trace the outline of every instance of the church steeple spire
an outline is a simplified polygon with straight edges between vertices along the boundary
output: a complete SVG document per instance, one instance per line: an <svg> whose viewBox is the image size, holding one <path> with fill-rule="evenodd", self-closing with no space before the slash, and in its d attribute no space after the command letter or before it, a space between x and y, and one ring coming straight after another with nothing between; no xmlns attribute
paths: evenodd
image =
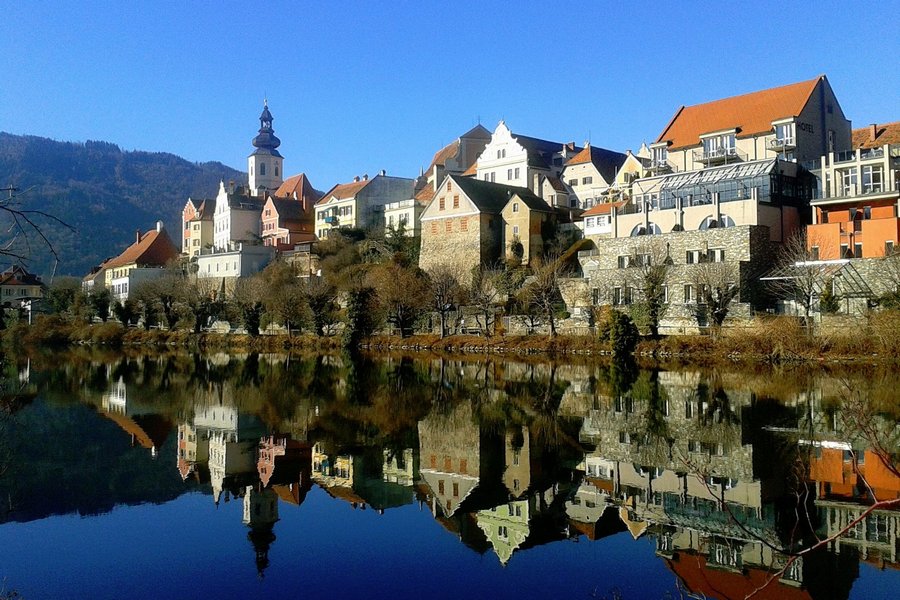
<svg viewBox="0 0 900 600"><path fill-rule="evenodd" d="M267 191L275 191L283 181L282 164L284 159L277 149L281 143L280 139L274 135L273 118L268 106L267 99L264 99L264 105L263 110L259 118L260 126L257 136L253 137L252 144L255 148L249 157L248 165L250 189L253 195L264 196Z"/></svg>

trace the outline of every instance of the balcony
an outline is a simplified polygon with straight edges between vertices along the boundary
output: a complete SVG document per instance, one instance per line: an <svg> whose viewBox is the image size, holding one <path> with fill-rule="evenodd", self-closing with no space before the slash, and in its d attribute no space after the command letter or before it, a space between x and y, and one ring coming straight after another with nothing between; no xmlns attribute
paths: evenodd
<svg viewBox="0 0 900 600"><path fill-rule="evenodd" d="M668 173L673 171L672 167L667 160L655 159L651 161L650 170L654 175Z"/></svg>
<svg viewBox="0 0 900 600"><path fill-rule="evenodd" d="M339 224L339 220L337 216L330 215L332 216L326 216L324 220L326 224L328 224L332 226L338 226Z"/></svg>
<svg viewBox="0 0 900 600"><path fill-rule="evenodd" d="M768 149L777 153L788 152L796 149L796 143L794 137L784 137L780 138L775 138L768 141Z"/></svg>
<svg viewBox="0 0 900 600"><path fill-rule="evenodd" d="M746 161L746 154L739 152L735 147L719 147L708 149L699 149L693 151L693 160L708 166L733 163Z"/></svg>

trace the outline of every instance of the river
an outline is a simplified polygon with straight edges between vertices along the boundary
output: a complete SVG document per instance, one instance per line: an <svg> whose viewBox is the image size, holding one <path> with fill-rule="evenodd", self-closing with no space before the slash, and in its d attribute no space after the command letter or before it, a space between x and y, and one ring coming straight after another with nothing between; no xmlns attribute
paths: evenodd
<svg viewBox="0 0 900 600"><path fill-rule="evenodd" d="M0 402L0 598L144 598L273 597L284 594L318 598L746 598L893 598L900 587L900 431L896 373L874 367L833 370L798 368L640 370L632 365L580 360L560 362L422 356L246 355L167 353L150 356L80 350L5 359Z"/></svg>

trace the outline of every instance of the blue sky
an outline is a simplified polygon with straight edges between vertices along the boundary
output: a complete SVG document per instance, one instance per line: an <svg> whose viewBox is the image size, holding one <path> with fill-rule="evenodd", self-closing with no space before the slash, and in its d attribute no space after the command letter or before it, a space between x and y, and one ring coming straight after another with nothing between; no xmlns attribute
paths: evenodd
<svg viewBox="0 0 900 600"><path fill-rule="evenodd" d="M168 151L196 161L217 160L245 170L264 94L268 96L288 174L305 171L320 190L359 174L386 169L390 174L414 176L434 152L480 121L491 130L502 117L515 132L558 141L585 141L618 150L635 149L658 134L678 107L827 75L847 116L858 126L900 119L900 62L896 57L900 35L897 2L768 2L586 3L431 2L89 2L6 2L0 21L0 130L64 140L107 140L129 149Z"/></svg>

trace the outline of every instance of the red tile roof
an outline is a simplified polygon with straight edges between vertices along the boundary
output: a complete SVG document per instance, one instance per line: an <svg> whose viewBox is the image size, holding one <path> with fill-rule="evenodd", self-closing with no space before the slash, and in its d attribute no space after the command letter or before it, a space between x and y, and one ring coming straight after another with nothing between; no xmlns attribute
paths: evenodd
<svg viewBox="0 0 900 600"><path fill-rule="evenodd" d="M415 194L415 200L421 204L427 205L433 198L436 192L434 188L431 184L427 184Z"/></svg>
<svg viewBox="0 0 900 600"><path fill-rule="evenodd" d="M477 160L476 162L469 166L462 174L462 176L475 176L477 173Z"/></svg>
<svg viewBox="0 0 900 600"><path fill-rule="evenodd" d="M597 204L589 209L582 213L581 217L586 217L610 214L614 206L617 208L625 204L625 201L619 201L617 202Z"/></svg>
<svg viewBox="0 0 900 600"><path fill-rule="evenodd" d="M41 279L18 266L12 266L0 274L0 285L9 286L17 286L15 285L27 286L42 285Z"/></svg>
<svg viewBox="0 0 900 600"><path fill-rule="evenodd" d="M285 180L278 188L273 195L278 198L286 198L293 199L296 193L296 199L302 202L305 210L319 200L319 192L316 191L304 173L300 173Z"/></svg>
<svg viewBox="0 0 900 600"><path fill-rule="evenodd" d="M700 135L717 131L738 128L738 137L746 137L771 131L773 120L799 116L819 82L825 80L824 76L820 76L815 79L686 107L682 106L656 140L658 142L669 141L672 149L694 146L700 144Z"/></svg>
<svg viewBox="0 0 900 600"><path fill-rule="evenodd" d="M856 149L858 148L865 149L881 147L887 144L900 144L900 121L891 123L879 125L875 124L862 128L852 130L852 148ZM874 137L872 134L874 129Z"/></svg>
<svg viewBox="0 0 900 600"><path fill-rule="evenodd" d="M330 200L333 197L339 200L355 197L371 180L360 180L360 181L343 184L337 184L330 190L323 195L317 203L318 204L323 204Z"/></svg>
<svg viewBox="0 0 900 600"><path fill-rule="evenodd" d="M460 144L459 138L438 151L434 156L429 167L428 172L430 173L435 165L445 166L448 159L455 157L459 150Z"/></svg>
<svg viewBox="0 0 900 600"><path fill-rule="evenodd" d="M103 268L108 269L134 263L140 266L164 266L171 260L178 256L179 252L177 247L173 244L165 229L158 230L154 229L142 234L139 240L130 246L121 254L103 264Z"/></svg>

